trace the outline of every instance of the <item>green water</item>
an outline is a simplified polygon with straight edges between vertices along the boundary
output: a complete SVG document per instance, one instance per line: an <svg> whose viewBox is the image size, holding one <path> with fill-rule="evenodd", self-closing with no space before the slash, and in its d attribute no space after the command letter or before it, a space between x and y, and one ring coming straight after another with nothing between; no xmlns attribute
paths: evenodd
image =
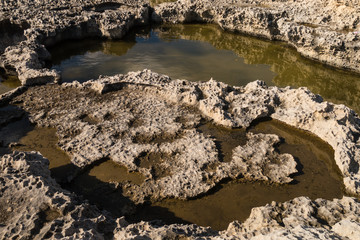
<svg viewBox="0 0 360 240"><path fill-rule="evenodd" d="M16 76L1 76L0 74L0 95L13 89L19 86L20 86L20 82Z"/></svg>
<svg viewBox="0 0 360 240"><path fill-rule="evenodd" d="M141 70L147 68L159 73L166 74L173 78L179 78L194 81L206 81L212 78L233 85L243 85L258 79L264 80L269 85L299 87L306 86L313 92L322 96L326 100L336 103L343 103L360 113L360 75L327 67L322 64L304 58L293 49L283 43L261 40L251 37L225 32L213 25L174 25L153 27L152 29L140 29L129 34L122 41L105 41L93 40L73 41L64 43L51 50L53 58L53 68L61 71L63 81L96 79L100 75L109 75Z"/></svg>

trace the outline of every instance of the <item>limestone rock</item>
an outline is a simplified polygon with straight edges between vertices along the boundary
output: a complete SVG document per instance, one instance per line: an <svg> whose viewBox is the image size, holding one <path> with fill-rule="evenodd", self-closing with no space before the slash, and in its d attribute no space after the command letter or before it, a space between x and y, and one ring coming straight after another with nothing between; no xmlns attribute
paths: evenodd
<svg viewBox="0 0 360 240"><path fill-rule="evenodd" d="M15 152L1 157L0 166L0 190L1 194L0 203L0 238L4 239L17 238L34 238L41 239L45 237L54 239L73 238L103 238L104 234L111 233L112 227L115 223L110 217L101 213L97 208L86 203L81 203L78 198L69 192L62 189L51 177L48 168L49 161L36 152L27 153L19 152Z"/></svg>
<svg viewBox="0 0 360 240"><path fill-rule="evenodd" d="M341 1L326 1L320 0L312 1L300 0L302 1L260 0L249 0L243 1L223 0L219 1L215 0L179 0L172 3L166 3L156 6L151 19L156 22L183 23L196 22L215 23L225 30L240 32L256 36L285 41L296 48L302 55L322 62L326 64L359 72L360 59L358 54L360 43L358 33L360 29L359 20L359 6L357 0Z"/></svg>
<svg viewBox="0 0 360 240"><path fill-rule="evenodd" d="M196 129L204 115L217 123L227 125L222 114L214 115L212 110L222 107L222 113L226 112L226 96L236 90L224 84L212 80L206 83L193 83L182 80L172 80L166 76L145 70L128 74L102 78L82 83L67 83L62 86L51 85L32 88L14 100L24 103L22 105L29 114L30 120L40 126L49 126L57 129L60 147L71 156L71 162L79 168L84 168L104 159L108 158L132 171L140 172L146 179L141 185L131 184L125 189L134 202L142 202L146 199L159 200L165 198L173 198L186 199L206 193L224 179L244 178L248 180L268 181L274 183L287 183L292 180L289 175L296 172L296 163L291 155L275 153L274 146L281 141L276 135L248 134L247 146L235 148L232 162L221 162L214 139L204 135ZM253 119L249 120L241 121L249 125ZM237 115L238 118L249 118L249 116ZM260 148L262 151L255 153L253 151ZM210 98L214 101L203 101Z"/></svg>
<svg viewBox="0 0 360 240"><path fill-rule="evenodd" d="M45 61L51 59L50 55L45 47L51 46L61 41L69 39L80 39L88 37L105 37L110 39L121 38L126 34L131 27L148 23L149 7L145 1L118 0L112 1L103 0L91 1L74 0L70 1L53 1L45 3L26 1L1 1L0 6L0 24L1 28L0 47L0 67L8 74L18 75L20 80L23 85L33 85L59 81L60 77L59 73L53 70L49 70L45 68Z"/></svg>

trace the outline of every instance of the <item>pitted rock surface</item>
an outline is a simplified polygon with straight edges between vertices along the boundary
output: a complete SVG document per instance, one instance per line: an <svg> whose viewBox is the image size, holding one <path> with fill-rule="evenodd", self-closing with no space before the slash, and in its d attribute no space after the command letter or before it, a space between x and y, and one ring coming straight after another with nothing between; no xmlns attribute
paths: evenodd
<svg viewBox="0 0 360 240"><path fill-rule="evenodd" d="M60 140L59 145L70 154L75 165L84 167L104 158L110 157L130 170L141 172L147 179L142 188L136 185L128 186L128 193L137 203L150 196L159 199L166 197L188 198L207 191L224 177L238 177L276 182L290 182L288 177L295 165L291 156L276 155L273 148L279 139L275 136L248 135L248 145L236 147L231 162L218 162L218 153L213 140L195 130L202 118L227 127L248 127L253 121L262 117L272 117L293 126L312 132L334 147L336 163L344 176L344 184L349 192L360 195L359 150L359 117L347 107L326 102L304 88L297 89L269 87L258 80L243 87L233 87L211 80L205 83L191 83L184 80L172 80L165 76L146 71L134 73L105 77L82 84L49 85L28 90L23 87L0 96L0 105L5 105L10 101L21 105L30 115L31 121L41 126L56 127ZM0 165L0 238L79 238L98 239L109 238L122 239L155 238L262 239L348 239L359 239L360 205L358 199L347 197L331 200L318 199L313 201L304 196L284 203L273 203L253 209L249 218L243 223L233 221L226 231L219 232L194 225L166 225L144 222L129 224L122 218L115 219L61 188L50 176L47 160L37 153L15 153L1 157ZM165 3L155 8L151 20L159 22L215 22L224 29L288 42L303 55L333 66L359 71L359 5L357 0L331 1L286 1L180 0L174 3ZM91 37L121 38L132 26L146 24L149 20L149 4L143 1L119 0L110 1L102 0L43 1L5 0L0 2L0 67L10 74L18 75L24 86L59 81L59 73L43 68L51 57L45 48L64 40ZM266 163L258 163L259 157L250 157L253 143L263 145ZM257 175L246 176L245 168L256 169ZM155 155L160 163L147 166ZM214 164L216 171L207 171L208 163ZM175 160L170 167L165 161L170 157ZM12 116L2 119L6 125ZM12 119L22 116L15 111ZM263 172L257 171L264 166L268 169ZM175 186L169 189L168 180ZM226 171L238 168L239 172ZM195 145L199 152L193 152ZM267 156L268 151L275 156Z"/></svg>
<svg viewBox="0 0 360 240"><path fill-rule="evenodd" d="M105 77L82 84L77 83L69 84L64 84L63 89L70 87L69 92L77 88L91 90L101 93L119 90L125 86L143 89L148 89L151 93L149 99L155 94L164 99L170 104L176 104L185 105L198 110L197 116L190 114L186 121L191 126L183 126L179 123L181 114L176 109L176 113L169 113L176 118L171 120L165 118L161 121L145 120L154 124L157 128L136 126L137 131L148 131L150 139L160 133L160 136L166 134L173 137L181 133L181 129L197 125L200 119L200 113L215 123L228 127L248 127L251 122L262 117L271 117L282 121L292 126L312 132L330 144L335 149L335 160L344 177L344 182L348 191L357 194L359 193L359 150L358 146L359 126L359 119L355 112L343 105L337 105L323 101L321 97L313 94L305 88L293 89L287 88L267 87L261 80L250 83L244 87L234 87L212 80L202 83L195 83L182 80L172 80L168 77L146 70L112 77ZM99 129L94 125L78 120L91 112L87 110L81 113L78 111L79 106L64 105L62 110L49 109L52 105L48 103L54 101L55 95L51 101L39 99L37 103L24 99L24 106L27 111L32 111L31 117L32 121L44 126L56 126L62 142L60 144L63 149L70 152L73 148L73 162L79 166L83 166L108 155L112 151L105 151L103 147L109 150L114 143L112 137L99 135ZM123 142L114 149L122 149L127 153L120 158L116 157L112 160L125 164L130 170L134 170L135 164L131 164L129 160L135 158L143 152L160 151L147 144L134 143L136 133L127 141ZM125 131L134 119L133 115L126 113L122 113L118 130L112 129L113 133ZM91 108L97 115L92 117L102 120L106 124L105 116L111 116L111 112L99 106ZM67 114L73 112L76 126L64 119L59 121L59 127L55 124L57 117L58 111ZM90 101L95 101L100 95L93 94L93 98L77 97L80 104L85 106ZM89 142L76 140L87 136L98 136L98 140ZM128 143L132 141L137 147L131 150L127 149ZM75 149L80 146L88 151L81 153ZM62 134L62 128L69 129L70 132ZM213 156L217 154L215 149L211 147ZM116 107L116 103L110 103L110 108ZM80 126L81 132L77 132L76 124ZM149 172L143 171L145 175L150 176ZM33 93L33 97L43 97ZM65 128L61 123L67 123ZM122 100L117 99L119 105ZM123 97L123 101L129 101ZM142 114L147 115L146 110Z"/></svg>
<svg viewBox="0 0 360 240"><path fill-rule="evenodd" d="M174 224L170 225L164 225L159 222L142 222L130 224L122 217L115 219L107 213L101 212L95 207L86 203L82 203L80 199L62 188L51 178L48 168L48 160L44 158L38 153L34 152L29 153L16 152L1 157L0 166L0 234L1 238L64 239L137 239L142 238L149 239L202 239L294 239L298 238L307 239L357 239L360 233L359 225L360 217L360 202L353 198L347 197L331 200L318 199L313 201L305 197L300 197L284 203L273 202L262 207L258 207L253 209L248 219L243 223L236 221L232 222L226 231L215 231L210 228L193 225Z"/></svg>
<svg viewBox="0 0 360 240"><path fill-rule="evenodd" d="M143 1L121 0L108 1L106 0L97 0L93 1L89 0L55 1L46 2L38 1L0 1L0 24L2 33L0 39L0 66L6 73L11 74L18 75L19 79L23 85L28 85L43 84L49 82L56 82L60 80L60 76L58 72L45 68L45 62L50 60L51 56L45 47L51 46L61 41L69 39L81 39L87 37L100 37L112 39L122 38L131 27L148 23L149 6L147 2Z"/></svg>
<svg viewBox="0 0 360 240"><path fill-rule="evenodd" d="M27 153L17 152L1 157L0 166L0 239L14 239L18 238L27 239L42 239L46 238L59 239L69 238L78 239L82 238L95 239L101 238L107 234L111 234L115 226L115 221L109 217L109 215L103 214L94 206L82 202L82 200L69 192L61 188L50 175L48 167L49 161L40 154L35 152Z"/></svg>
<svg viewBox="0 0 360 240"><path fill-rule="evenodd" d="M311 1L229 0L180 0L176 2L164 3L155 6L153 13L148 2L144 0L139 1L127 0L82 0L41 2L37 1L10 1L6 0L0 2L0 66L6 73L18 75L23 85L43 84L47 82L56 82L60 80L60 76L58 72L44 68L46 63L51 57L46 47L54 45L60 41L90 37L99 37L112 39L121 38L134 26L145 25L151 21L158 22L184 23L195 22L217 23L222 29L278 40L284 41L295 47L301 54L309 58L317 60L329 65L354 71L359 72L360 60L359 56L360 42L359 24L360 14L359 5L356 0L336 1L337 0L325 1L321 0Z"/></svg>
<svg viewBox="0 0 360 240"><path fill-rule="evenodd" d="M297 172L295 159L290 154L278 154L274 148L280 141L279 136L263 134L247 134L248 143L235 149L230 162L221 162L215 140L195 129L202 119L232 126L240 122L249 125L258 115L243 115L247 120L232 121L229 116L224 116L227 102L217 96L218 92L224 98L231 92L237 91L224 84L212 80L206 83L193 83L182 80L172 80L168 77L145 70L128 74L102 78L84 83L67 83L60 86L50 85L31 88L25 93L14 99L15 102L22 102L22 106L29 114L30 121L44 127L53 127L57 129L60 147L71 156L71 162L79 168L90 166L103 159L108 158L132 171L136 171L144 174L145 180L141 185L132 184L126 188L127 194L136 202L142 202L146 199L158 200L173 197L184 199L204 194L224 179L232 179L243 178L249 180L259 180L277 183L287 183L292 181L289 175ZM216 166L213 171L208 170L211 166ZM253 99L260 97L254 93Z"/></svg>
<svg viewBox="0 0 360 240"><path fill-rule="evenodd" d="M356 0L339 1L335 0L328 1L318 0L313 1L251 0L238 1L230 0L179 0L176 2L166 3L156 6L151 19L156 22L183 23L197 22L216 23L222 28L226 30L244 33L265 38L284 41L295 47L302 55L336 67L351 69L353 71L359 72L360 60L359 56L360 38L360 11L359 2Z"/></svg>

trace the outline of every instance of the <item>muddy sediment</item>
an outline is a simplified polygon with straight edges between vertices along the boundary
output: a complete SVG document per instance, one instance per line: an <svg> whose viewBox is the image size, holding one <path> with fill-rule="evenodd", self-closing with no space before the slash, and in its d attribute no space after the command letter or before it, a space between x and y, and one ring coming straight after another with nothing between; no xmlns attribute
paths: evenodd
<svg viewBox="0 0 360 240"><path fill-rule="evenodd" d="M135 205L172 198L179 200L192 199L203 195L219 186L224 180L261 181L272 185L294 183L307 169L301 167L300 152L293 146L281 145L280 130L270 127L275 133L261 133L262 123L254 126L254 122L270 117L314 134L333 147L335 164L325 159L325 169L339 168L329 173L335 179L342 175L345 190L355 195L360 194L359 149L359 119L356 113L347 107L326 102L305 88L296 89L269 87L259 80L242 87L232 86L213 80L196 84L185 80L172 80L167 76L145 70L91 80L84 83L49 84L36 87L22 87L0 96L0 105L6 105L2 111L14 113L1 118L1 150L7 152L10 147L26 149L26 144L45 151L47 147L21 139L31 129L36 128L35 135L42 131L53 134L55 128L58 139L52 139L69 157L72 170L62 184L90 182L99 195L115 196L99 203L99 208L60 186L51 176L48 159L36 152L15 152L2 155L0 163L0 207L1 217L0 238L53 238L134 239L139 237L152 238L191 238L206 237L210 239L291 238L343 238L356 239L360 232L360 203L356 198L348 197L330 200L299 197L283 202L273 202L252 209L248 218L244 222L232 221L224 231L217 231L207 227L181 224L168 225L157 222L136 222L131 224L123 217L113 216L102 208L106 205L116 206L115 214L125 215L135 211ZM357 6L350 0L340 6L336 1L325 2L317 1L302 5L304 2L243 1L238 5L231 1L184 1L165 3L155 7L152 17L153 21L190 22L217 22L222 28L285 41L296 47L302 54L330 65L354 70L358 69L357 38L352 31L358 29ZM75 0L70 2L54 1L44 5L22 1L2 1L0 20L3 33L0 46L0 68L8 74L18 75L23 85L58 83L59 75L56 71L43 68L50 55L45 47L63 40L91 37L121 38L132 26L146 24L151 20L148 2L126 0L112 1ZM247 129L246 141L233 148L231 161L220 155L229 151L203 129L198 129L204 121L222 127ZM108 176L96 177L98 168L119 167L113 163L126 167L126 174L138 176L120 183ZM98 201L86 186L76 190L92 201ZM55 169L63 169L62 160L54 163ZM310 14L303 14L302 7L312 10ZM16 134L6 135L18 126ZM320 156L328 154L319 151L313 151ZM348 15L342 16L338 10L344 10ZM138 181L140 173L144 180Z"/></svg>

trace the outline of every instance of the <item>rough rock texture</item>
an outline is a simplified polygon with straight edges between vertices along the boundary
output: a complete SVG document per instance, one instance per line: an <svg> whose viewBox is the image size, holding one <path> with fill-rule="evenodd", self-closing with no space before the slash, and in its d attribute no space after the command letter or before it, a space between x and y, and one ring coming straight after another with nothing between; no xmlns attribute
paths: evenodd
<svg viewBox="0 0 360 240"><path fill-rule="evenodd" d="M0 166L0 237L6 239L42 239L46 238L55 239L140 239L198 239L335 239L357 239L360 235L360 202L353 198L345 197L331 201L320 199L313 201L305 197L300 197L284 203L273 202L263 207L254 208L249 217L244 223L234 222L230 224L227 230L219 232L209 228L192 225L175 224L171 225L164 225L159 222L142 222L130 224L122 217L114 220L108 213L100 212L96 207L82 202L76 196L64 190L51 178L48 168L48 160L44 158L38 153L34 152L29 153L15 152L1 157Z"/></svg>
<svg viewBox="0 0 360 240"><path fill-rule="evenodd" d="M349 69L359 72L360 60L358 52L360 48L359 35L360 12L359 5L356 0L339 1L334 0L328 1L318 0L314 1L232 0L182 0L172 3L165 3L155 6L155 10L150 17L150 6L147 1L121 0L90 0L54 1L46 2L36 1L6 0L0 2L0 66L7 74L17 74L23 85L31 85L59 81L60 75L55 71L44 68L45 64L51 57L46 47L54 45L59 42L70 39L79 39L87 37L122 38L132 26L149 24L150 20L157 22L185 23L190 22L207 22L216 23L225 30L240 32L271 39L285 41L292 45L303 55L309 58L315 59L332 66Z"/></svg>
<svg viewBox="0 0 360 240"><path fill-rule="evenodd" d="M359 2L355 0L340 1L334 0L327 1L321 0L312 1L302 0L298 1L268 0L204 0L178 0L177 2L161 4L155 7L155 11L152 15L152 20L156 22L186 23L193 22L200 22L215 23L225 30L240 32L269 39L285 41L293 46L303 55L309 58L317 60L332 66L349 69L353 71L360 72L360 59L359 55L360 43L360 11Z"/></svg>
<svg viewBox="0 0 360 240"><path fill-rule="evenodd" d="M49 85L28 90L24 87L0 96L0 106L12 101L29 112L31 121L40 125L56 127L60 140L60 146L71 155L73 163L82 168L106 157L124 165L131 171L140 171L147 179L142 186L127 185L127 192L136 203L153 196L156 200L166 197L188 198L207 191L223 178L240 178L278 182L290 182L289 175L295 171L295 162L291 156L277 154L273 147L280 141L277 136L248 134L247 144L234 148L231 162L219 162L217 149L212 139L196 130L201 118L228 127L248 127L253 121L262 117L271 117L316 134L334 148L336 162L344 176L344 183L349 192L360 195L359 148L359 117L346 106L328 103L304 88L296 89L268 87L258 80L243 87L233 87L211 80L205 83L192 83L182 80L175 80L147 71L102 78L82 84ZM232 222L226 231L220 232L194 225L165 225L143 222L129 225L123 218L115 219L59 187L50 176L47 160L37 153L15 153L1 157L0 165L0 238L77 238L98 239L109 238L122 239L155 238L262 239L358 239L360 235L360 204L358 200L347 197L330 201L319 199L312 201L304 196L284 203L273 203L252 210L250 217L244 223ZM285 1L181 0L175 3L166 3L156 8L151 18L155 21L180 22L215 22L224 29L288 42L304 55L333 66L359 71L359 6L356 0L334 1ZM45 48L63 40L90 37L121 38L133 25L147 24L149 12L148 4L141 1L122 0L112 1L100 0L44 1L2 0L0 4L0 66L7 74L17 74L24 86L59 81L59 74L44 68L45 62L51 57ZM0 119L3 124L22 116L16 110L4 108L2 112L11 112L11 116ZM263 147L254 152L254 145ZM168 157L174 160L169 164Z"/></svg>
<svg viewBox="0 0 360 240"><path fill-rule="evenodd" d="M181 225L159 226L153 226L143 222L130 225L126 227L115 230L115 238L134 239L139 236L148 237L152 239L156 239L156 237L179 237L194 239L204 237L208 239L346 239L345 237L356 240L360 235L359 228L359 213L360 209L358 201L351 198L335 199L331 201L320 199L313 201L305 197L300 197L284 203L277 203L273 202L263 207L254 208L249 217L244 223L235 222L231 223L226 231L220 232L211 231L210 229L191 226L185 228ZM350 226L346 226L345 223L350 223L353 227L352 231L348 230Z"/></svg>
<svg viewBox="0 0 360 240"><path fill-rule="evenodd" d="M247 134L248 143L235 149L231 162L221 162L214 138L205 135L196 129L202 118L200 110L212 120L229 123L227 118L223 116L224 112L215 107L218 101L223 101L214 95L222 87L228 91L233 90L226 85L212 81L200 84L179 80L172 81L169 77L144 70L144 71L102 78L81 84L77 83L59 85L50 85L32 88L15 99L28 113L31 121L41 126L56 128L60 141L59 146L70 155L72 163L81 169L107 158L126 167L130 171L136 171L145 175L145 181L140 185L127 186L127 194L136 202L142 202L146 199L178 198L185 199L198 196L207 192L222 180L242 178L249 180L261 180L276 183L287 183L292 181L289 175L297 172L295 159L290 154L278 154L273 147L281 141L277 135ZM252 115L247 116L256 118L259 114ZM241 121L249 124L251 120Z"/></svg>
<svg viewBox="0 0 360 240"><path fill-rule="evenodd" d="M60 146L72 156L72 162L79 167L83 167L96 161L107 157L126 166L131 171L139 171L149 179L155 179L159 183L163 181L165 186L169 179L168 173L178 173L189 161L196 163L192 168L203 169L206 164L217 165L217 150L211 139L191 129L198 125L202 115L216 123L228 127L248 127L253 120L263 117L272 117L293 126L312 132L330 144L335 149L335 160L344 177L345 186L350 193L359 194L359 150L358 146L359 126L359 119L353 111L342 105L336 105L322 101L321 97L313 94L305 88L296 89L268 87L261 81L255 81L243 87L231 87L213 80L203 83L194 83L183 80L172 80L165 76L146 70L145 71L107 77L85 83L64 84L57 94L50 91L51 87L43 87L26 93L14 100L23 102L24 109L29 112L31 121L40 125L56 127L60 138ZM278 165L283 159L289 166L288 173L283 169L268 167L266 171L267 177L256 177L278 182L290 182L285 178L295 170L295 165L285 157L276 156ZM205 179L212 178L211 182L219 178L218 172L199 171L206 175L193 174L190 170L186 175L192 177L191 181L201 188L199 182L209 182ZM156 168L150 167L147 162L157 159L175 158L179 160L173 166L167 166L166 161ZM194 145L203 150L198 156L207 156L207 162L199 161L199 157L193 157L192 144L186 144L187 139L197 139ZM234 157L229 166L218 165L218 170L231 167L237 169L245 169L238 157ZM164 195L182 197L195 196L200 192L194 184L189 192L183 195ZM254 157L251 164L246 166L246 169L260 169L253 164L257 161ZM270 168L283 173L275 178ZM186 192L183 183L179 182L173 186L178 186ZM232 171L228 169L226 174L220 174L225 178ZM241 170L237 176L241 176L246 170ZM259 145L255 140L253 145ZM72 101L75 97L79 101ZM267 148L272 147L270 143Z"/></svg>
<svg viewBox="0 0 360 240"><path fill-rule="evenodd" d="M335 149L335 160L344 177L344 182L348 191L359 195L359 150L358 146L359 128L359 119L355 113L344 105L336 105L322 100L320 96L313 94L305 88L293 89L287 88L267 87L261 80L250 83L244 87L231 87L213 80L203 83L194 83L183 80L171 80L166 76L156 74L148 71L127 74L102 78L82 84L65 84L65 87L77 86L77 88L92 89L100 93L119 90L125 85L132 86L139 86L139 89L150 89L151 95L156 94L170 102L184 104L199 110L203 116L207 117L216 123L228 127L248 127L253 120L263 117L271 117L282 121L292 126L312 132L330 144ZM73 122L79 124L82 133L61 143L61 147L66 151L73 151L73 162L79 166L85 165L105 156L109 153L114 156L111 152L113 140L100 134L96 126L78 120ZM72 136L72 132L62 133L64 127L59 127L53 122L66 123L66 128L74 130L80 128L64 120L58 120L58 110L50 109L49 101L43 99L32 103L26 99L24 103L26 110L32 112L31 118L33 122L43 125L57 126L61 138ZM182 127L180 116L177 109L176 113L170 113L175 117L171 120L165 118L161 121L152 123L159 127L154 129L138 126L133 136L129 135L134 144L135 136L140 132L148 132L153 139L157 134L163 135L165 132L171 136L177 135ZM143 152L160 151L147 144L136 143L137 147L130 151L126 149L126 145L119 145L115 149L123 149L127 151L126 158L135 158ZM113 133L128 130L127 126L133 124L134 115L121 112L123 121L118 130L111 129ZM69 108L68 104L62 112L67 114L73 112L72 119L80 118L87 112L79 112L77 107ZM101 120L113 112L99 107L91 109L99 116L92 116ZM134 165L124 162L132 162L113 156L113 160L127 165L130 170L134 170ZM189 116L185 122L192 120L186 128L196 125L200 117ZM80 141L81 137L86 139L91 136L99 135L96 141ZM85 106L87 101L94 101L83 97L78 102ZM123 100L114 100L113 108ZM77 149L89 149L79 154ZM152 119L162 111L157 111L151 118ZM141 114L150 114L151 111L145 111ZM213 157L217 151L212 151ZM143 104L148 108L149 104Z"/></svg>
<svg viewBox="0 0 360 240"><path fill-rule="evenodd" d="M27 153L19 152L15 152L12 154L6 155L1 158L0 167L0 239L43 239L45 238L62 239L66 238L71 239L100 239L104 236L111 233L115 226L115 222L107 215L102 213L95 207L85 203L69 192L62 189L50 175L48 168L49 161L36 152Z"/></svg>
<svg viewBox="0 0 360 240"><path fill-rule="evenodd" d="M17 74L23 85L43 84L49 82L58 82L61 76L55 71L44 68L45 64L51 57L45 47L53 45L60 41L71 39L79 39L87 37L104 37L113 39L123 37L131 27L147 23L149 19L149 9L148 4L144 1L120 0L109 1L105 0L93 0L51 1L46 3L42 1L0 1L0 24L1 28L0 41L0 66L7 74Z"/></svg>

